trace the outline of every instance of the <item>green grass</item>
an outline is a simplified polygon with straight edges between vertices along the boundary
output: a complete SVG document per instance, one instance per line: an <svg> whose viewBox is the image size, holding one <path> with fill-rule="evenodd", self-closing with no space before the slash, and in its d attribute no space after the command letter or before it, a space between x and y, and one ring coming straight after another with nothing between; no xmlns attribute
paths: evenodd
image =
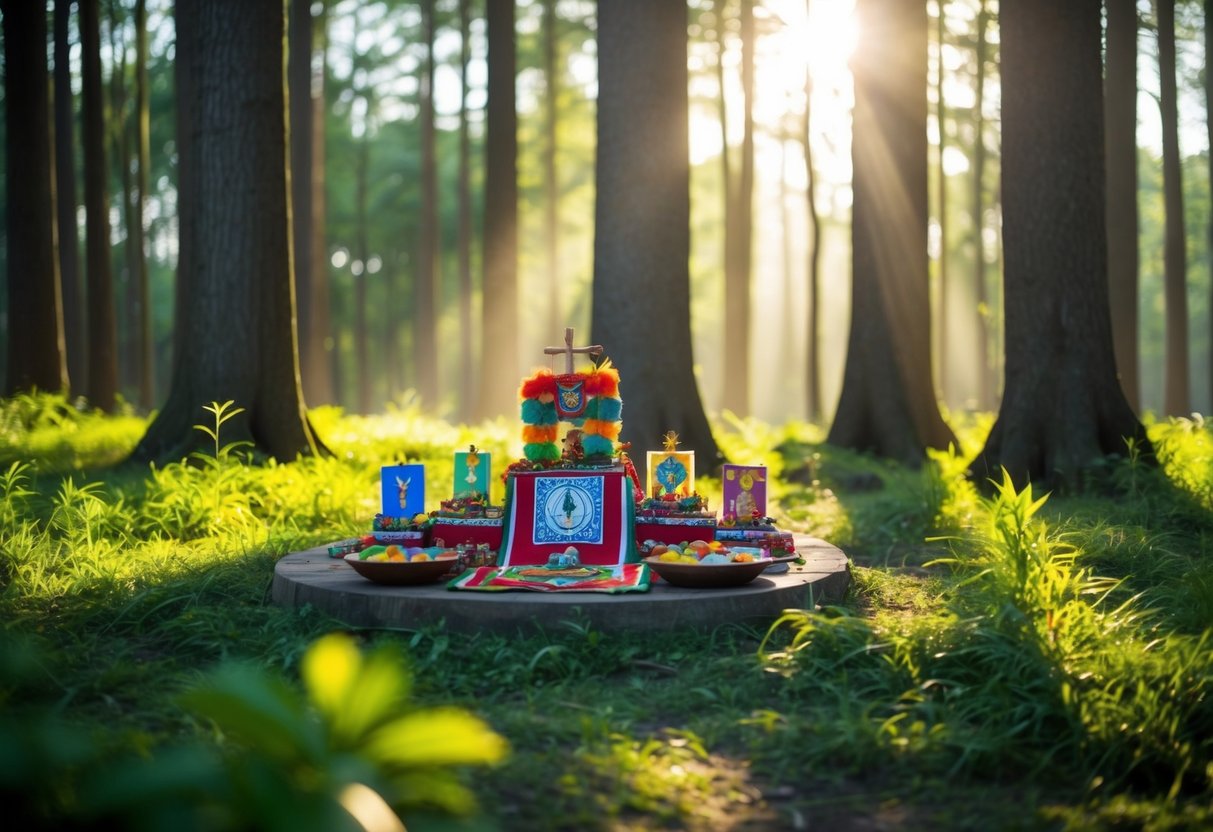
<svg viewBox="0 0 1213 832"><path fill-rule="evenodd" d="M362 531L375 511L378 466L404 460L425 460L431 496L449 490L452 452L475 442L502 466L517 448L514 425L450 426L403 406L382 417L349 417L332 408L312 412L333 457L252 465L241 447L224 447L219 413L198 415L215 433L216 452L157 468L116 467L146 426L135 416L100 417L52 396L0 401L0 792L23 829L115 823L156 828L340 828L349 783L369 784L417 828L588 829L854 828L1201 829L1213 821L1213 427L1197 418L1149 425L1162 465L1112 461L1092 475L1089 493L1065 498L965 481L962 473L989 426L989 418L955 423L961 446L916 471L827 447L813 425L774 426L727 416L714 428L731 458L770 465L773 502L782 525L830 539L852 556L855 582L845 604L788 614L768 630L725 624L712 631L608 636L577 620L547 631L448 633L438 621L413 631L352 631L312 609L281 609L267 600L274 562L285 552ZM331 667L381 667L348 688L325 686L306 670L318 638L349 632L363 650L327 647ZM373 730L351 730L349 713L379 714L382 725L404 724L389 747L428 748L421 764L389 754ZM425 745L424 725L452 712L443 735L465 740ZM480 739L486 722L511 749L503 765ZM719 483L704 481L701 490L718 501Z"/></svg>

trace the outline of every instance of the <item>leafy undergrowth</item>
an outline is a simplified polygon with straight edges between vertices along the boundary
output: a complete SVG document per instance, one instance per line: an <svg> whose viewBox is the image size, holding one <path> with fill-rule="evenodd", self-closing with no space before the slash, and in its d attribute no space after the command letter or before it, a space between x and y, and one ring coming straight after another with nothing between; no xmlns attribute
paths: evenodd
<svg viewBox="0 0 1213 832"><path fill-rule="evenodd" d="M252 466L240 448L222 445L220 413L198 415L217 432L215 452L159 468L109 467L133 448L145 424L134 416L102 417L50 396L0 402L0 793L22 829L126 823L151 828L355 828L391 804L412 829L1201 828L1213 824L1213 449L1213 427L1197 418L1149 425L1162 467L1135 456L1097 469L1086 495L1059 497L964 479L965 463L978 449L990 420L954 421L961 446L914 470L828 447L814 425L773 426L727 416L714 426L728 456L770 466L773 504L781 524L829 539L853 557L854 590L840 606L789 613L768 630L726 623L712 631L608 636L575 619L550 631L448 633L439 621L411 631L355 632L353 642L321 639L343 626L310 609L283 609L267 600L273 564L284 552L356 533L374 512L378 466L407 459L426 461L432 494L449 487L451 452L474 443L505 461L516 449L511 425L454 426L426 419L405 403L382 417L349 417L329 408L311 414L334 456Z"/></svg>

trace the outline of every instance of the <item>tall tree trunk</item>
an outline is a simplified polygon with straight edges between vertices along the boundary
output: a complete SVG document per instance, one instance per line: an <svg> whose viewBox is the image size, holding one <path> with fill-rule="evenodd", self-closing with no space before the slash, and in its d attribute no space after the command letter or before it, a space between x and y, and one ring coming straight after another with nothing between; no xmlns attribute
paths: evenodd
<svg viewBox="0 0 1213 832"><path fill-rule="evenodd" d="M74 113L70 58L69 26L72 0L56 0L54 11L54 118L58 254L68 377L74 389L82 392L86 387L86 347L87 339L79 259L79 239L77 225L77 191L74 140Z"/></svg>
<svg viewBox="0 0 1213 832"><path fill-rule="evenodd" d="M178 90L189 95L179 100L180 134L190 133L180 171L180 204L195 206L181 218L182 254L192 257L180 304L182 340L189 348L176 352L169 398L133 454L137 459L175 459L207 438L194 429L208 403L232 400L245 411L223 426L223 442L247 439L280 461L321 450L307 421L300 387L293 304L284 61L285 20L282 0L178 0L176 7Z"/></svg>
<svg viewBox="0 0 1213 832"><path fill-rule="evenodd" d="M148 76L148 41L146 0L136 0L135 11L136 43L136 110L135 115L137 171L131 242L135 255L138 307L137 327L140 376L138 382L140 407L146 412L151 411L155 401L154 378L154 354L149 273L146 252L144 222L150 175L150 100Z"/></svg>
<svg viewBox="0 0 1213 832"><path fill-rule="evenodd" d="M1018 0L1000 5L1002 73L1002 193L1005 264L1004 301L1007 349L1004 393L998 417L971 471L979 478L997 478L1004 467L1017 482L1042 481L1051 487L1082 485L1085 467L1107 455L1125 453L1127 439L1147 454L1151 447L1116 378L1108 301L1102 85L1099 0Z"/></svg>
<svg viewBox="0 0 1213 832"><path fill-rule="evenodd" d="M790 131L782 132L779 136L780 158L779 199L779 214L781 238L781 288L778 303L781 310L779 336L781 343L792 344L799 319L794 301L795 285L793 258L793 240L798 236L793 227L788 205L791 194L788 184L789 143L797 139ZM766 308L769 304L764 302L760 305ZM793 407L787 410L794 413Z"/></svg>
<svg viewBox="0 0 1213 832"><path fill-rule="evenodd" d="M355 252L351 266L355 288L355 367L358 395L358 413L369 414L372 409L372 380L374 373L370 361L368 309L369 277L365 267L369 253L367 230L369 220L368 203L369 154L370 145L368 125L358 141L355 163L355 209L358 222L356 233ZM371 109L369 89L362 92L367 101L366 111L369 117Z"/></svg>
<svg viewBox="0 0 1213 832"><path fill-rule="evenodd" d="M731 260L726 264L725 283L725 377L727 381L727 397L730 408L744 415L750 413L750 344L752 217L754 178L754 124L753 120L755 47L755 33L753 7L754 0L741 0L741 74L743 97L743 138L740 169L733 214L735 239Z"/></svg>
<svg viewBox="0 0 1213 832"><path fill-rule="evenodd" d="M439 224L435 139L435 106L433 90L436 65L434 53L436 34L434 0L424 0L421 5L426 44L426 58L423 67L420 88L422 204L421 208L418 268L416 281L415 338L412 361L418 372L418 389L423 405L432 412L439 408L439 397L437 324L439 316L441 230Z"/></svg>
<svg viewBox="0 0 1213 832"><path fill-rule="evenodd" d="M1213 65L1209 62L1210 50L1213 50L1213 17L1210 13L1210 1L1206 0L1203 6L1204 15L1205 55L1204 89L1206 105L1206 131L1208 148L1213 148L1213 91ZM1209 335L1208 344L1207 367L1209 399L1207 412L1213 412L1213 335ZM1213 255L1209 259L1210 275L1209 286L1207 331L1213 334ZM1213 217L1211 215L1207 232L1208 249L1213 253ZM1210 192L1213 193L1213 158L1207 170ZM1213 157L1213 149L1209 155Z"/></svg>
<svg viewBox="0 0 1213 832"><path fill-rule="evenodd" d="M61 303L59 265L56 257L55 176L53 159L46 46L46 5L18 0L4 0L0 3L4 40L4 103L6 131L6 232L9 243L7 261L8 327L7 372L4 390L6 395L37 389L56 392L68 390Z"/></svg>
<svg viewBox="0 0 1213 832"><path fill-rule="evenodd" d="M1136 411L1140 406L1140 388L1138 374L1138 238L1136 112L1137 82L1137 14L1135 0L1106 0L1106 66L1104 86L1109 297L1113 340L1120 383L1129 403Z"/></svg>
<svg viewBox="0 0 1213 832"><path fill-rule="evenodd" d="M89 351L87 398L92 405L108 412L114 409L117 390L117 347L114 294L110 258L110 232L108 212L106 150L102 89L98 0L80 0L80 18L82 57L84 175L86 218L86 245Z"/></svg>
<svg viewBox="0 0 1213 832"><path fill-rule="evenodd" d="M322 352L313 343L315 339L324 337L312 330L313 241L312 178L314 161L312 150L312 63L313 25L310 0L288 0L287 82L289 115L289 164L294 268L299 332L301 376L306 399L313 385L316 368L312 363Z"/></svg>
<svg viewBox="0 0 1213 832"><path fill-rule="evenodd" d="M950 354L952 347L949 336L949 296L948 251L947 180L944 164L947 146L944 53L947 5L946 0L937 0L937 19L936 112L938 131L937 160L937 193L940 242L938 265L938 310L936 316L935 329L938 334L937 347L938 380L941 397L946 403L949 399L949 391L954 388L950 376L951 367Z"/></svg>
<svg viewBox="0 0 1213 832"><path fill-rule="evenodd" d="M107 135L112 143L112 159L117 169L120 188L118 217L121 231L118 235L123 239L121 265L116 276L118 305L117 321L119 388L133 400L138 397L129 395L137 386L139 374L138 361L138 335L137 331L138 307L136 272L136 253L132 245L133 197L134 185L131 173L132 152L127 87L127 49L124 33L125 23L118 18L119 9L114 3L108 3L111 65Z"/></svg>
<svg viewBox="0 0 1213 832"><path fill-rule="evenodd" d="M544 71L546 84L543 157L545 193L544 229L546 249L546 289L549 299L548 329L553 333L562 331L565 324L561 307L559 261L558 217L559 184L557 178L557 122L559 82L557 55L558 25L555 0L543 0L544 29L543 34L543 49Z"/></svg>
<svg viewBox="0 0 1213 832"><path fill-rule="evenodd" d="M517 280L518 238L517 125L515 86L516 70L514 32L515 0L486 0L488 47L488 76L483 235L483 332L478 416L485 418L513 412L518 374L518 303Z"/></svg>
<svg viewBox="0 0 1213 832"><path fill-rule="evenodd" d="M317 14L313 20L314 51L319 55L312 77L311 89L310 160L311 205L309 239L311 246L310 259L311 267L308 291L308 339L300 344L309 356L306 365L308 374L304 379L305 398L314 405L336 403L335 366L338 352L335 348L330 308L330 274L326 240L327 216L325 151L326 147L325 119L327 112L325 77L327 69L327 1L319 0Z"/></svg>
<svg viewBox="0 0 1213 832"><path fill-rule="evenodd" d="M1178 132L1174 0L1155 0L1159 45L1160 101L1162 129L1165 217L1164 284L1166 330L1165 336L1164 409L1168 416L1186 416L1190 411L1188 326L1186 288L1186 252L1182 174Z"/></svg>
<svg viewBox="0 0 1213 832"><path fill-rule="evenodd" d="M987 289L984 235L985 225L985 177L986 155L984 110L989 16L985 0L979 0L975 34L974 133L972 189L973 243L973 295L976 312L975 329L977 334L976 359L978 370L978 408L984 411L993 409L995 400L994 391L995 370L990 363L989 351L991 335L989 302Z"/></svg>
<svg viewBox="0 0 1213 832"><path fill-rule="evenodd" d="M723 277L725 301L727 305L731 271L737 258L738 236L736 186L733 179L729 138L725 64L727 49L725 17L729 4L728 0L714 0L715 34L716 47L715 62L715 72L717 84L717 108L721 141L720 164L723 228L721 252L721 270ZM721 364L727 374L729 339L723 337L720 341L722 349Z"/></svg>
<svg viewBox="0 0 1213 832"><path fill-rule="evenodd" d="M803 144L807 183L806 190L807 210L811 236L811 246L808 264L807 356L807 417L810 422L819 423L823 418L823 405L820 376L820 290L821 222L816 203L816 175L812 145L812 103L813 81L811 68L806 61L805 84L805 111L803 135ZM811 19L811 0L806 0L806 19Z"/></svg>
<svg viewBox="0 0 1213 832"><path fill-rule="evenodd" d="M925 0L858 0L856 7L862 39L854 56L855 96L853 137L852 282L851 326L841 395L829 436L831 444L872 452L913 465L922 461L926 447L945 448L956 439L940 415L931 376L929 275L927 243L928 224L927 59L929 23Z"/></svg>
<svg viewBox="0 0 1213 832"><path fill-rule="evenodd" d="M685 447L695 450L704 469L714 470L720 455L703 409L694 376L690 325L688 99L686 4L680 0L614 0L599 5L599 81L592 331L621 372L621 394L625 402L624 435L640 447L656 442L667 430L677 429ZM661 343L661 358L654 360L655 344Z"/></svg>
<svg viewBox="0 0 1213 832"><path fill-rule="evenodd" d="M475 403L474 351L472 256L472 207L470 177L470 143L467 100L469 85L468 73L470 58L470 0L459 0L460 42L460 107L458 141L458 181L457 186L459 298L460 392L460 414L463 419L470 419L474 413Z"/></svg>

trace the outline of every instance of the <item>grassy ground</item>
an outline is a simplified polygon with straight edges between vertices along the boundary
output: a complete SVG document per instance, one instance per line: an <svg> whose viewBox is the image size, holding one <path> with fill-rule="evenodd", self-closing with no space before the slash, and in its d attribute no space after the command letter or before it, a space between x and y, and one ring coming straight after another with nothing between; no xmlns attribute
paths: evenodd
<svg viewBox="0 0 1213 832"><path fill-rule="evenodd" d="M504 423L459 428L425 419L406 407L372 420L321 409L313 415L334 457L253 467L238 447L224 447L220 413L198 414L218 436L213 453L160 469L112 467L142 434L141 419L83 414L58 399L39 397L0 402L0 791L23 827L340 828L365 783L399 810L411 828L592 829L1169 829L1213 826L1213 427L1188 419L1150 426L1163 468L1137 460L1107 464L1085 495L1043 495L1002 484L983 497L962 475L989 422L956 424L963 446L916 471L828 448L812 425L774 426L728 418L715 427L730 458L769 465L780 525L830 538L854 559L855 588L844 605L788 615L768 630L725 624L711 632L606 637L580 621L549 631L456 636L437 623L415 631L352 631L310 609L286 610L267 602L273 564L285 552L360 532L375 511L377 466L407 458L427 462L432 495L448 491L451 452L473 442L505 461L515 430ZM316 641L334 631L352 636L352 642ZM497 735L511 747L502 763Z"/></svg>

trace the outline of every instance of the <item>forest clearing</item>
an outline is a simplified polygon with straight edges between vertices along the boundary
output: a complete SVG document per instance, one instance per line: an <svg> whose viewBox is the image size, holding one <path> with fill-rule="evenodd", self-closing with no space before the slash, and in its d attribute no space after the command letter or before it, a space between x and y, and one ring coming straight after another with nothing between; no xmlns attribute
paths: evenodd
<svg viewBox="0 0 1213 832"><path fill-rule="evenodd" d="M828 447L807 423L772 426L738 418L715 426L730 454L763 459L780 476L773 497L781 524L835 540L853 559L854 589L842 605L790 614L769 629L724 625L707 631L605 636L576 622L548 631L448 635L439 622L402 631L352 631L314 611L278 608L266 598L274 561L285 552L356 534L373 510L377 467L404 452L449 473L449 453L474 435L489 448L505 447L509 425L451 426L406 409L379 418L313 413L332 456L264 466L248 464L245 448L227 446L163 468L103 467L132 449L145 424L140 418L81 414L52 397L7 402L3 411L4 669L3 783L24 829L122 822L132 828L341 828L338 795L359 773L398 808L410 829L1028 828L1200 828L1210 823L1213 570L1207 556L1213 525L1213 429L1181 419L1150 426L1162 469L1133 460L1109 463L1096 490L1080 496L1048 495L1003 484L981 495L962 470L989 424L957 425L961 451L934 456L921 471ZM310 644L331 632L347 633L364 653L384 648L407 667L406 699L385 704L396 716L456 707L483 720L458 743L394 767L370 743L350 739L341 711L377 707L382 685L349 691L329 713L320 691L299 686ZM508 756L485 737L489 730L509 744Z"/></svg>

